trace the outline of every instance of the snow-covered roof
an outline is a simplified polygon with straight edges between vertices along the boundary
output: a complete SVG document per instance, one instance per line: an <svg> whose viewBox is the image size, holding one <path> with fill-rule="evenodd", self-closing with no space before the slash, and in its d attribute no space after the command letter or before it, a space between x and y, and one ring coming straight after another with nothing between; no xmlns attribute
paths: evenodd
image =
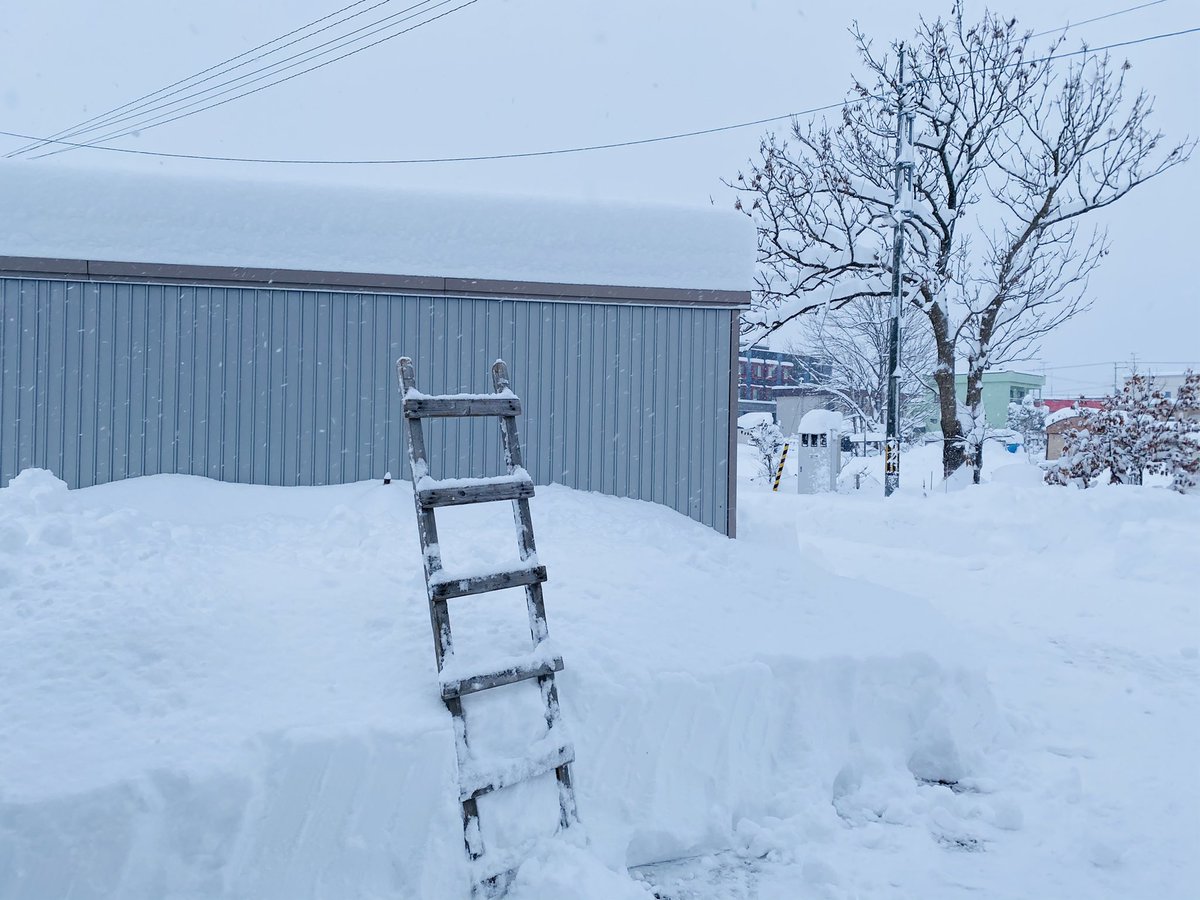
<svg viewBox="0 0 1200 900"><path fill-rule="evenodd" d="M844 417L840 412L821 409L814 409L805 413L796 430L801 433L823 433L832 431L839 432L847 431Z"/></svg>
<svg viewBox="0 0 1200 900"><path fill-rule="evenodd" d="M564 284L745 291L752 287L755 258L754 231L749 219L731 210L428 192L313 183L243 180L88 169L12 160L0 165L0 253L5 256L464 278Z"/></svg>
<svg viewBox="0 0 1200 900"><path fill-rule="evenodd" d="M1079 417L1082 411L1078 408L1072 407L1065 407L1048 414L1045 419L1044 426L1049 426L1063 421L1069 419Z"/></svg>

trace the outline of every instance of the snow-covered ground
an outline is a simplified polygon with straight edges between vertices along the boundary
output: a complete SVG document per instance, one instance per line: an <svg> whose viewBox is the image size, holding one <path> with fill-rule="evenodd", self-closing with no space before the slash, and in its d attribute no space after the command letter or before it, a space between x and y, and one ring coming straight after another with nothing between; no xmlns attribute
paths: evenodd
<svg viewBox="0 0 1200 900"><path fill-rule="evenodd" d="M1034 483L1027 464L989 470L990 485L956 492L798 496L743 482L736 542L656 505L548 487L532 501L553 641L568 665L560 680L566 722L573 733L583 829L537 846L510 893L521 900L642 897L697 898L1188 898L1200 881L1200 612L1200 501L1155 488L1057 489ZM467 896L450 725L437 693L409 485L368 483L328 488L257 488L165 475L71 492L45 472L27 472L0 493L0 898L454 898ZM514 653L527 639L522 598L514 592L457 601L458 664ZM534 689L524 684L470 699L476 751L485 759L517 753L541 728ZM506 506L450 510L440 518L446 566L501 566L516 555ZM496 798L482 810L492 846L516 845L554 827L555 796L549 778Z"/></svg>
<svg viewBox="0 0 1200 900"><path fill-rule="evenodd" d="M1034 467L995 453L990 485L924 496L918 481L928 450L910 457L910 487L886 503L875 488L857 495L771 493L764 485L742 485L740 525L744 541L767 542L783 532L812 566L927 600L968 637L975 665L984 672L1013 739L957 785L911 785L867 754L852 768L850 802L836 799L820 827L810 811L762 823L738 852L649 870L665 895L674 898L826 897L1193 898L1200 883L1200 653L1200 561L1200 501L1161 489L1102 488L1084 492L1039 485Z"/></svg>

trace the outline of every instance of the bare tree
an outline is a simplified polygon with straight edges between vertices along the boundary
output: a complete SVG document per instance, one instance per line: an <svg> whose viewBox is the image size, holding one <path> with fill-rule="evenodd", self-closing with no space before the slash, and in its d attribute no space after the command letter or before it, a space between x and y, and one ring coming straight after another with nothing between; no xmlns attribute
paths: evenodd
<svg viewBox="0 0 1200 900"><path fill-rule="evenodd" d="M1129 64L1114 64L1107 55L1063 53L1061 37L1040 58L1031 52L1031 34L1017 29L1016 23L987 12L977 24L966 23L958 3L948 20L922 21L907 49L911 72L902 87L890 56L879 53L856 24L852 31L863 68L836 124L793 122L789 139L766 135L755 160L729 184L740 193L737 205L757 222L760 264L756 308L743 320L743 332L751 337L769 332L817 307L861 300L880 302L890 294L895 112L900 96L915 118L914 189L900 209L910 208L902 269L906 300L928 320L937 359L931 374L936 385L947 476L971 457L978 477L983 442L982 379L987 369L1034 353L1042 336L1087 306L1087 280L1109 248L1103 229L1083 230L1084 218L1187 159L1194 145L1190 140L1166 148L1162 134L1147 127L1153 100L1142 91L1129 98L1125 81ZM955 391L955 372L966 369L966 393L960 406Z"/></svg>
<svg viewBox="0 0 1200 900"><path fill-rule="evenodd" d="M801 320L799 336L789 346L789 351L801 360L813 356L829 364L829 374L820 373L812 387L832 393L847 414L863 419L865 430L882 429L886 413L890 322L887 304L860 298L833 309L826 307ZM903 309L901 333L902 354L905 364L901 380L900 433L909 440L916 428L924 426L929 416L934 387L931 379L925 374L932 371L935 357L932 337L927 320L914 306Z"/></svg>

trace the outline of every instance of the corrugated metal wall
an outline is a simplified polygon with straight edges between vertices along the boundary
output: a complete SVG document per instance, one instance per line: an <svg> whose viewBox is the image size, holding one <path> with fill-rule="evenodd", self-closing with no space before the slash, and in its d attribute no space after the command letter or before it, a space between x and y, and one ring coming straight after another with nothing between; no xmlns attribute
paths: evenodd
<svg viewBox="0 0 1200 900"><path fill-rule="evenodd" d="M150 473L190 473L227 481L280 485L333 484L407 472L394 360L405 353L417 361L419 386L427 393L490 390L490 362L506 358L526 413L521 420L528 467L535 480L662 503L727 533L732 309L176 285L0 278L0 487L26 467L47 467L75 488ZM431 422L430 455L437 476L495 474L501 461L496 421Z"/></svg>

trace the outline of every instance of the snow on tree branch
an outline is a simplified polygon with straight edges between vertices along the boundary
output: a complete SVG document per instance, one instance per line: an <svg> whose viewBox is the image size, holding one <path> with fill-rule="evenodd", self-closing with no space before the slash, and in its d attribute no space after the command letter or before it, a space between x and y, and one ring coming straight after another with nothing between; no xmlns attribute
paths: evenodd
<svg viewBox="0 0 1200 900"><path fill-rule="evenodd" d="M1154 102L1143 92L1128 95L1127 67L1104 55L1088 55L1061 68L1033 51L1031 35L1012 20L987 12L976 22L966 22L960 2L948 17L921 21L905 47L911 68L905 86L898 83L891 53L880 53L861 27L852 29L862 67L837 121L793 122L787 136L767 134L747 168L728 183L737 193L736 207L752 218L758 229L759 273L754 306L741 323L746 340L756 340L819 308L882 302L890 295L895 135L899 99L915 114L914 186L902 268L905 301L927 318L937 356L930 373L936 384L948 475L970 457L978 469L982 444L960 420L953 376L961 367L967 371L966 421L981 419L982 375L988 368L1035 353L1043 335L1089 307L1088 282L1110 247L1104 231L1080 227L1087 217L1190 158L1194 141L1170 144L1150 124ZM1062 36L1049 46L1050 54L1062 44Z"/></svg>

